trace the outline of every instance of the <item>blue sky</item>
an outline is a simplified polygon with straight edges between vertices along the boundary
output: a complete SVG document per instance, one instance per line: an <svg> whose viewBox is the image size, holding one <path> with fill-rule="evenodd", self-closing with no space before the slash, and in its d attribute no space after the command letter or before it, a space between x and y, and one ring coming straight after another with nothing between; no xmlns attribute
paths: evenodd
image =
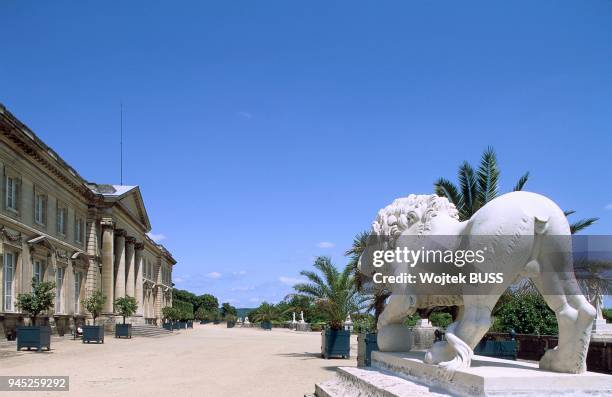
<svg viewBox="0 0 612 397"><path fill-rule="evenodd" d="M502 169L502 186L507 191L526 170L532 173L527 189L548 195L564 209L577 209L578 215L602 218L590 233L612 234L612 51L612 2L594 1L453 2L393 1L376 3L312 1L147 2L57 2L4 1L0 7L0 32L4 38L0 66L0 100L90 181L113 183L119 182L119 104L123 101L125 113L124 182L141 186L155 233L179 260L173 276L177 286L199 293L209 292L240 307L253 307L263 300L276 301L287 295L302 269L309 268L315 255L330 255L338 265L347 262L342 255L355 233L368 228L378 209L402 194L431 192L434 180L442 175L453 179L462 160L476 161L489 144L496 149Z"/></svg>

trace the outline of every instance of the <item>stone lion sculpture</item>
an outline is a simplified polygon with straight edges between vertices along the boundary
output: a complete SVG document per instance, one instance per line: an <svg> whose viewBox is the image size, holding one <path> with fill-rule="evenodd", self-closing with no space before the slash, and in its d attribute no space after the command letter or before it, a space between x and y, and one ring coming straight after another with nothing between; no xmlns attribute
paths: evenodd
<svg viewBox="0 0 612 397"><path fill-rule="evenodd" d="M503 269L504 281L500 284L493 284L477 294L433 295L412 285L388 286L392 293L383 312L378 319L378 343L380 351L395 351L406 350L406 332L402 324L406 317L419 309L440 306L459 306L456 320L446 329L446 340L437 342L426 353L424 361L450 371L470 366L473 350L490 327L492 310L502 293L520 278L530 278L542 294L549 307L555 312L559 328L559 342L556 348L547 351L540 361L540 368L564 373L582 373L586 371L586 360L591 328L596 312L581 293L574 274L571 252L570 228L563 212L553 201L541 195L527 192L513 192L495 198L480 209L467 221L460 222L455 206L445 198L434 195L413 195L397 199L390 205L380 210L372 226L372 235L388 237L388 248L401 248L404 236L455 236L444 240L445 249L452 250L461 245L469 247L478 238L484 239L490 248L480 269L497 271ZM379 270L364 258L365 252L360 259L359 269L365 275L370 277ZM389 264L398 273L407 269L401 264Z"/></svg>

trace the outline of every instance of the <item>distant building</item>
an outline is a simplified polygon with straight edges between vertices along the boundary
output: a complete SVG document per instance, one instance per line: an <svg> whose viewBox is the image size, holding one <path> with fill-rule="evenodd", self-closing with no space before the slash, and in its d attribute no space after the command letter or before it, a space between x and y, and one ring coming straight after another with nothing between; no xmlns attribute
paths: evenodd
<svg viewBox="0 0 612 397"><path fill-rule="evenodd" d="M0 338L14 335L15 327L24 322L24 317L15 306L17 294L31 291L32 279L57 282L55 306L47 317L53 330L62 333L69 333L74 321L81 322L87 317L81 302L99 288L108 297L103 317L110 325L114 320L113 299L127 295L136 297L139 309L131 322L160 323L162 307L172 305L172 269L176 262L165 248L151 240L146 234L151 228L139 187L98 184L86 181L56 153L0 104L0 173L1 178L0 203Z"/></svg>

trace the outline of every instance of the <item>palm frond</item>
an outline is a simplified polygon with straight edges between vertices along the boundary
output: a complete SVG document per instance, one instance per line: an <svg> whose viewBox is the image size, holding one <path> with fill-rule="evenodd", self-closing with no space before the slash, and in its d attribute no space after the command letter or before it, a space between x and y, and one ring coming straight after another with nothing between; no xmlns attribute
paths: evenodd
<svg viewBox="0 0 612 397"><path fill-rule="evenodd" d="M457 207L460 213L461 220L469 219L473 213L477 210L478 205L477 204L478 199L477 196L477 184L473 169L469 163L465 162L459 168L458 176L461 193L461 199Z"/></svg>
<svg viewBox="0 0 612 397"><path fill-rule="evenodd" d="M525 174L520 177L513 189L513 191L519 191L523 190L523 188L528 180L529 176L529 172L526 172Z"/></svg>
<svg viewBox="0 0 612 397"><path fill-rule="evenodd" d="M573 210L566 210L565 209L564 214L566 217L571 215L575 213L577 211Z"/></svg>
<svg viewBox="0 0 612 397"><path fill-rule="evenodd" d="M477 172L478 182L478 198L480 205L483 205L494 199L498 193L499 174L500 174L494 149L492 147L488 147L483 154L481 160L479 168Z"/></svg>
<svg viewBox="0 0 612 397"><path fill-rule="evenodd" d="M572 234L575 234L587 228L595 223L600 219L596 217L592 217L594 218L588 218L579 220L570 224L570 230Z"/></svg>
<svg viewBox="0 0 612 397"><path fill-rule="evenodd" d="M458 190L456 186L450 181L444 178L439 178L434 184L435 193L439 196L447 198L451 202L457 206L458 206L461 200L461 195Z"/></svg>

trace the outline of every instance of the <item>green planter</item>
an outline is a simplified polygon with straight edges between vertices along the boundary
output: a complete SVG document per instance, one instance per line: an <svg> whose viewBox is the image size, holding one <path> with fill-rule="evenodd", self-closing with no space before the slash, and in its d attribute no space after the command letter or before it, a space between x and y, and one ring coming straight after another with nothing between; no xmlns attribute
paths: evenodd
<svg viewBox="0 0 612 397"><path fill-rule="evenodd" d="M123 337L127 338L131 338L132 336L132 325L130 324L116 324L115 327L115 337L118 338Z"/></svg>
<svg viewBox="0 0 612 397"><path fill-rule="evenodd" d="M18 351L25 347L29 350L35 347L39 352L45 346L49 352L50 348L50 342L51 328L48 326L32 326L30 327L18 327L16 331L17 337L17 349Z"/></svg>
<svg viewBox="0 0 612 397"><path fill-rule="evenodd" d="M193 321L188 321L187 324L187 328L193 328Z"/></svg>
<svg viewBox="0 0 612 397"><path fill-rule="evenodd" d="M358 366L362 367L366 367L371 366L371 353L378 350L377 339L377 333L369 333L360 333L358 336Z"/></svg>
<svg viewBox="0 0 612 397"><path fill-rule="evenodd" d="M187 322L183 321L179 321L181 322L178 322L179 326L179 329L187 329Z"/></svg>
<svg viewBox="0 0 612 397"><path fill-rule="evenodd" d="M220 320L215 320L214 319L213 324L220 324Z"/></svg>
<svg viewBox="0 0 612 397"><path fill-rule="evenodd" d="M235 326L235 322L229 321L227 323L227 328L233 328Z"/></svg>
<svg viewBox="0 0 612 397"><path fill-rule="evenodd" d="M85 325L82 327L83 331L82 339L83 343L88 343L93 342L100 343L104 343L104 327L100 325Z"/></svg>
<svg viewBox="0 0 612 397"><path fill-rule="evenodd" d="M200 323L202 325L204 325L210 323L210 321L205 320L201 320Z"/></svg>
<svg viewBox="0 0 612 397"><path fill-rule="evenodd" d="M169 330L172 331L173 327L173 326L171 322L166 322L162 324L163 329Z"/></svg>
<svg viewBox="0 0 612 397"><path fill-rule="evenodd" d="M265 330L272 330L272 323L268 321L263 321L261 324L261 328Z"/></svg>
<svg viewBox="0 0 612 397"><path fill-rule="evenodd" d="M489 340L485 341L483 340L474 348L474 354L485 356L493 357L512 360L516 360L518 355L518 345L516 340L504 341L499 341Z"/></svg>
<svg viewBox="0 0 612 397"><path fill-rule="evenodd" d="M336 330L326 329L321 332L322 338L321 356L326 359L330 357L335 357L350 358L350 332L346 330Z"/></svg>

